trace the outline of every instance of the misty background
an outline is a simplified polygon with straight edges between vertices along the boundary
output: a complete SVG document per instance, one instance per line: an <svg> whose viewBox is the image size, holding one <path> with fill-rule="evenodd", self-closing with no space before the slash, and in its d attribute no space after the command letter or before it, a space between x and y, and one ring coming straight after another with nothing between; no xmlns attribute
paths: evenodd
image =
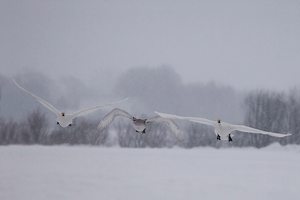
<svg viewBox="0 0 300 200"><path fill-rule="evenodd" d="M180 74L184 83L213 81L241 89L286 89L300 84L298 76L300 59L298 55L300 51L300 1L265 0L243 1L231 0L225 2L220 0L211 1L205 0L198 1L194 0L182 1L178 0L148 1L93 0L81 1L65 0L61 1L17 0L0 0L0 22L1 26L0 37L0 64L2 73L13 75L17 72L32 69L44 72L52 77L63 75L69 75L80 78L85 82L91 82L96 81L102 84L117 76L120 71L124 71L132 67L170 65ZM103 82L98 78L100 74L106 74Z"/></svg>
<svg viewBox="0 0 300 200"><path fill-rule="evenodd" d="M212 146L216 147L231 146L251 146L262 147L275 142L283 144L300 144L300 128L299 124L300 114L300 90L296 87L284 92L268 90L240 90L212 82L187 84L183 82L180 75L170 66L161 66L159 67L138 67L129 69L121 74L112 85L95 85L95 87L88 86L78 78L67 76L55 79L36 71L28 71L24 73L20 73L14 77L18 82L31 91L46 99L63 111L75 111L87 107L106 103L127 97L130 99L123 103L105 108L87 116L76 119L72 127L62 128L56 124L55 116L31 97L20 90L14 85L9 77L1 75L1 97L0 102L1 144L82 144L129 147L166 147L179 146L189 148L197 146ZM221 119L227 122L247 125L267 131L286 133L291 132L292 136L281 139L263 135L242 133L235 134L234 140L232 144L217 141L212 128L207 126L183 121L176 121L181 131L179 138L164 124L153 124L148 128L147 134L143 135L136 133L130 120L119 117L107 128L102 131L97 130L97 126L101 119L115 107L124 109L136 117L147 118L155 116L154 111L158 111L182 115L203 117L214 120ZM103 87L110 88L109 90L102 89Z"/></svg>
<svg viewBox="0 0 300 200"><path fill-rule="evenodd" d="M100 133L96 130L97 124L112 108L103 109L84 118L77 119L75 126L67 129L57 127L53 115L31 98L18 89L11 83L10 78L14 77L22 86L52 103L58 108L70 111L118 100L127 97L131 99L119 106L137 117L152 117L155 110L180 115L205 117L213 120L220 118L227 122L244 124L270 131L291 132L293 136L280 140L265 136L246 134L235 134L233 146L252 146L261 147L277 141L282 144L299 143L299 89L300 81L298 77L300 60L300 3L296 1L202 1L83 1L37 1L2 0L0 4L0 70L0 88L1 144L19 143L24 144L73 144L118 145L126 147L157 147L178 145L185 147L230 145L217 142L214 134L210 128L192 123L177 122L185 138L180 144L165 126L153 127L147 136L136 135L129 121L118 119L105 131Z"/></svg>

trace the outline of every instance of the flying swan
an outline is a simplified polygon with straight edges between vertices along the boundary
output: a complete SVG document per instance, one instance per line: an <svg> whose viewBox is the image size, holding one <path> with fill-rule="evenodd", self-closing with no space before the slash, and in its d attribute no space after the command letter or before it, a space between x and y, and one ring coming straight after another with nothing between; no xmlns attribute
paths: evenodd
<svg viewBox="0 0 300 200"><path fill-rule="evenodd" d="M162 113L156 111L155 113L164 118L171 119L177 119L186 120L211 126L215 127L214 128L214 130L217 137L217 140L226 140L230 142L232 141L231 133L235 131L245 132L250 133L262 134L269 135L275 137L284 137L292 135L290 133L286 134L284 134L269 132L257 129L243 125L235 125L224 122L221 122L221 120L213 121L206 119L202 118L188 117L184 117L170 114Z"/></svg>
<svg viewBox="0 0 300 200"><path fill-rule="evenodd" d="M147 126L152 123L163 123L167 125L177 137L179 135L180 131L176 124L170 119L165 118L157 116L149 118L150 119L142 119L136 118L131 115L127 112L121 109L117 108L115 108L106 115L104 117L100 122L98 126L98 128L100 131L104 129L111 124L113 120L117 117L123 117L127 118L131 120L135 129L137 133L145 134L146 132Z"/></svg>
<svg viewBox="0 0 300 200"><path fill-rule="evenodd" d="M56 115L56 120L58 125L65 128L65 127L72 126L72 123L75 118L81 116L86 115L95 111L101 108L119 103L120 103L128 99L129 98L126 98L122 100L116 102L110 103L104 105L100 105L92 107L75 112L70 114L66 114L65 112L60 111L48 102L45 100L41 98L30 92L21 86L13 79L12 80L16 86L24 92L28 94L34 98L41 104L45 107L49 109L51 111Z"/></svg>

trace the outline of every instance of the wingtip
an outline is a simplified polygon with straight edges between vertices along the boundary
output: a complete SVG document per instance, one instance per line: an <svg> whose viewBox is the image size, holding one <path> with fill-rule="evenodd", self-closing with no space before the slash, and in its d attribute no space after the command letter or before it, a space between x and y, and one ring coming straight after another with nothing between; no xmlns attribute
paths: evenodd
<svg viewBox="0 0 300 200"><path fill-rule="evenodd" d="M121 101L115 102L117 103L121 103L129 100L129 97L124 97L126 98L119 100Z"/></svg>
<svg viewBox="0 0 300 200"><path fill-rule="evenodd" d="M280 134L280 136L281 138L286 137L293 135L292 133L288 133L286 134Z"/></svg>
<svg viewBox="0 0 300 200"><path fill-rule="evenodd" d="M22 90L26 90L28 93L28 91L21 86L12 76L11 78L10 78L12 82L13 82L15 86Z"/></svg>
<svg viewBox="0 0 300 200"><path fill-rule="evenodd" d="M156 111L154 111L155 113L161 117L164 117L168 115L168 114Z"/></svg>
<svg viewBox="0 0 300 200"><path fill-rule="evenodd" d="M128 100L129 98L130 97L126 97L124 98L119 101L120 103Z"/></svg>
<svg viewBox="0 0 300 200"><path fill-rule="evenodd" d="M18 84L14 78L12 77L10 78L13 83L17 85L18 85Z"/></svg>

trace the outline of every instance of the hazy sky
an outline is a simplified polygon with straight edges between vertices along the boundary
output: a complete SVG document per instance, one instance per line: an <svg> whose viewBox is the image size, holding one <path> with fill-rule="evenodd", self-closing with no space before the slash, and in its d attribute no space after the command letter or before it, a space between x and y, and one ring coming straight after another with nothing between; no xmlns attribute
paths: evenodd
<svg viewBox="0 0 300 200"><path fill-rule="evenodd" d="M10 75L20 70L31 69L38 69L54 76L69 74L76 77L81 77L84 81L93 80L100 74L111 73L115 71L123 71L131 67L168 65L173 66L182 77L185 82L205 82L213 80L222 83L228 84L241 89L251 89L259 87L285 89L295 85L300 85L300 0L272 0L226 1L176 0L128 1L100 1L50 0L46 1L38 0L0 0L0 73Z"/></svg>

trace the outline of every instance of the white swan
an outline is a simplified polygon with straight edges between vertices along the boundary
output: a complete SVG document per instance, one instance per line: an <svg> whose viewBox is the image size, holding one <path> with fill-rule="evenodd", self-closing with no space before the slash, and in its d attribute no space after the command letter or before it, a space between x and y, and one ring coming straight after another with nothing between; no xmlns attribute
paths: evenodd
<svg viewBox="0 0 300 200"><path fill-rule="evenodd" d="M264 131L243 125L235 125L223 122L220 121L222 120L213 121L206 119L202 118L188 117L184 117L170 114L162 113L156 111L155 113L162 117L170 119L180 119L203 124L211 126L215 127L214 128L214 130L218 140L225 140L232 141L231 133L235 131L245 132L250 133L262 134L269 135L275 137L285 137L291 135L290 133L286 134L277 133Z"/></svg>
<svg viewBox="0 0 300 200"><path fill-rule="evenodd" d="M147 125L149 125L151 123L165 123L172 131L176 136L176 137L179 136L180 131L176 124L170 119L164 118L157 116L147 119L139 119L134 117L127 112L118 108L115 108L106 115L104 117L100 122L98 126L98 129L101 130L105 129L106 127L110 125L115 118L119 116L127 118L131 120L132 120L134 128L135 128L136 132L143 134L146 133Z"/></svg>
<svg viewBox="0 0 300 200"><path fill-rule="evenodd" d="M128 98L115 102L103 105L96 106L85 109L69 114L60 111L48 102L32 93L27 90L19 85L13 78L12 80L17 87L34 98L41 104L45 107L47 108L55 114L57 118L56 117L57 124L58 124L62 127L64 127L71 126L74 118L88 114L93 112L101 108L112 105L118 103L120 103L128 99Z"/></svg>

